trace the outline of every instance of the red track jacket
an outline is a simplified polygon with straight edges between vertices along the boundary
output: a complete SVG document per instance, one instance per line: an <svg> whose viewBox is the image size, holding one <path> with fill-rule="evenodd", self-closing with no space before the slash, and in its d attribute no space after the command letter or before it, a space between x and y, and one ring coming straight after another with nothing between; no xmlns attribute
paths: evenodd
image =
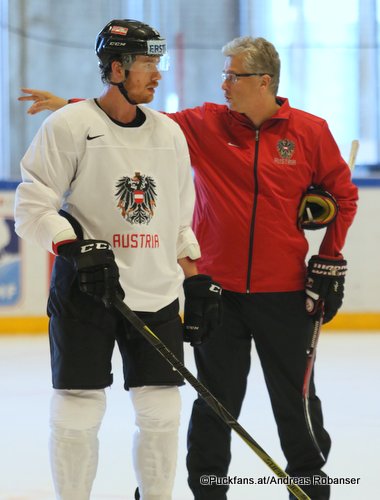
<svg viewBox="0 0 380 500"><path fill-rule="evenodd" d="M356 212L357 189L351 181L351 172L342 158L325 120L290 107L287 99L279 98L283 106L257 130L245 115L230 111L227 106L210 103L168 115L180 125L187 139L194 169L197 200L193 223L203 256L198 262L199 271L210 275L226 289L237 292L280 292L304 289L305 273L305 258L309 248L303 231L297 228L297 213L302 195L311 184L321 186L336 197L339 207L338 217L328 227L320 248L320 256L339 258L347 232Z"/></svg>

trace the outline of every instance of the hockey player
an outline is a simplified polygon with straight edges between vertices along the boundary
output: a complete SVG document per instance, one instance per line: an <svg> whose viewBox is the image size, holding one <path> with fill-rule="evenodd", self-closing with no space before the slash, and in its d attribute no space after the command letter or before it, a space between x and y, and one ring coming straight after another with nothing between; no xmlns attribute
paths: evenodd
<svg viewBox="0 0 380 500"><path fill-rule="evenodd" d="M56 495L59 500L88 500L96 473L98 457L98 433L106 406L105 388L112 384L111 358L116 340L122 356L125 386L130 393L136 416L137 431L134 438L133 459L139 490L135 496L144 500L170 500L175 473L180 407L179 387L184 381L139 334L123 321L112 305L116 295L123 296L130 307L139 314L179 359L183 359L183 339L178 300L180 286L185 276L187 318L192 328L209 330L218 316L219 295L208 276L198 275L194 259L199 258L199 246L191 228L195 196L186 141L179 127L166 116L140 105L151 102L161 77L160 71L166 52L166 42L154 28L135 20L114 20L107 24L96 39L96 51L105 88L101 96L65 108L49 117L42 126L21 162L22 182L17 189L15 211L16 231L21 237L38 244L56 255L48 304L53 391L50 419L51 424L50 457Z"/></svg>
<svg viewBox="0 0 380 500"><path fill-rule="evenodd" d="M250 363L251 344L253 339L261 362L289 474L299 478L299 484L313 500L328 500L330 493L328 484L315 484L312 477L326 475L321 470L327 460L331 443L329 435L324 428L321 402L317 396L312 375L310 387L310 413L319 451L311 438L303 410L302 391L306 362L306 350L310 340L315 316L324 303L324 321L328 322L335 316L343 301L346 262L341 253L349 227L355 216L358 194L350 173L325 120L291 107L287 99L277 96L280 74L280 60L274 45L262 38L241 37L234 40L222 49L226 58L222 86L227 105L208 104L168 115L180 125L186 137L194 170L197 196L193 227L202 248L202 257L197 263L199 271L211 274L223 287L223 325L209 341L195 347L195 357L200 379L234 416L238 417L245 395ZM190 486L196 500L225 500L228 486L221 483L212 486L200 484L202 475L227 476L230 459L230 430L199 397L194 403L189 429L187 462ZM312 184L329 193L339 207L328 225L318 253L305 265L308 247L299 210L300 202ZM29 113L58 107L68 102L49 93L25 89L30 95L20 99L34 101Z"/></svg>

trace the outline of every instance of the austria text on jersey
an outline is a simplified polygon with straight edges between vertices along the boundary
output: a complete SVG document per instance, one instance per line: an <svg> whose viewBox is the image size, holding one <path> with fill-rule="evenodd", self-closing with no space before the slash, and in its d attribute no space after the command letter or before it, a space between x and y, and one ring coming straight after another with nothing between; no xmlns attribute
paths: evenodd
<svg viewBox="0 0 380 500"><path fill-rule="evenodd" d="M112 239L114 248L159 248L160 244L159 239L159 234L132 233L132 234L125 233L127 234L114 234Z"/></svg>

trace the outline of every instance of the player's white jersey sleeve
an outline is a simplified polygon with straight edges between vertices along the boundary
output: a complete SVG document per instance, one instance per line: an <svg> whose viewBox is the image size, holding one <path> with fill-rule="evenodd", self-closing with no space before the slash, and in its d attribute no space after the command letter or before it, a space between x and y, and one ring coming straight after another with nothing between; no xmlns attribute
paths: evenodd
<svg viewBox="0 0 380 500"><path fill-rule="evenodd" d="M59 112L51 115L43 124L26 153L21 162L21 170L22 182L16 190L15 217L15 226L17 234L23 238L36 243L52 253L52 243L56 235L63 231L70 231L75 236L71 226L67 220L58 215L62 200L69 189L75 174L76 166L78 162L78 153L75 149L75 145L66 121L59 119Z"/></svg>
<svg viewBox="0 0 380 500"><path fill-rule="evenodd" d="M200 258L200 248L195 235L191 227L195 200L195 196L194 185L191 173L191 167L190 158L185 137L182 132L178 136L178 145L180 160L180 169L179 186L180 198L182 202L180 207L181 211L179 232L177 242L177 258L189 257L194 260Z"/></svg>

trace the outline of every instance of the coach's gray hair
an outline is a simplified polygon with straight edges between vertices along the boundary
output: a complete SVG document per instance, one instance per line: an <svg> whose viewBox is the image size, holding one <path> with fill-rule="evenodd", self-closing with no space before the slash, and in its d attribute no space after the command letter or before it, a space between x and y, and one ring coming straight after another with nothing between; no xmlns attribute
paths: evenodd
<svg viewBox="0 0 380 500"><path fill-rule="evenodd" d="M271 76L270 88L273 94L276 95L279 87L280 69L280 60L279 55L273 44L261 37L255 38L248 36L235 38L222 48L222 52L225 57L235 56L243 53L244 55L243 68L248 72L263 73Z"/></svg>

